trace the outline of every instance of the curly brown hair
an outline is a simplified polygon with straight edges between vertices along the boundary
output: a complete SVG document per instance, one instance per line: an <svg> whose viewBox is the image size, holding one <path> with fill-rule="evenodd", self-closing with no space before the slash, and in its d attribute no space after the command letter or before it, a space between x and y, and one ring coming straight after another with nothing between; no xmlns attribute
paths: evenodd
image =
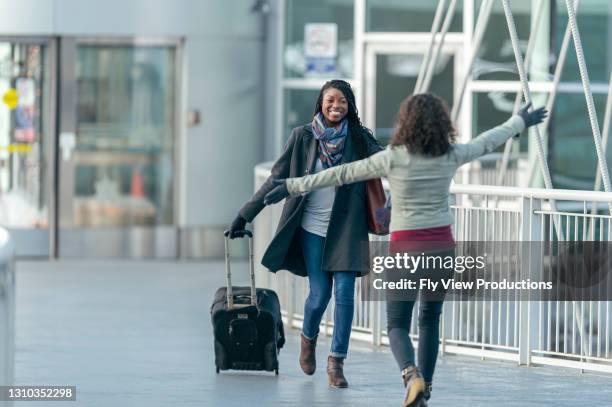
<svg viewBox="0 0 612 407"><path fill-rule="evenodd" d="M456 131L451 121L446 102L434 94L426 93L409 96L402 102L397 116L395 132L390 141L391 146L405 146L410 153L421 154L435 157L443 155L452 147L456 139Z"/></svg>

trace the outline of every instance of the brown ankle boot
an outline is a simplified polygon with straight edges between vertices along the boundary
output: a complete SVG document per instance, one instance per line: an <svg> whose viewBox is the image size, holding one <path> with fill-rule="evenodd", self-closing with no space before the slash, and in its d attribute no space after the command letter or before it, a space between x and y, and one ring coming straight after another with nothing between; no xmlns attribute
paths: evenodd
<svg viewBox="0 0 612 407"><path fill-rule="evenodd" d="M327 369L329 386L333 388L344 388L348 387L348 383L343 373L343 358L337 358L329 355L328 360Z"/></svg>
<svg viewBox="0 0 612 407"><path fill-rule="evenodd" d="M410 366L402 371L402 376L404 385L406 389L404 401L402 405L404 407L409 407L426 406L427 404L424 398L425 392L425 384L424 380L416 366Z"/></svg>
<svg viewBox="0 0 612 407"><path fill-rule="evenodd" d="M300 367L306 375L311 375L315 373L316 367L316 351L315 353L316 345L316 337L312 340L307 339L302 333L301 336L301 350L299 358Z"/></svg>

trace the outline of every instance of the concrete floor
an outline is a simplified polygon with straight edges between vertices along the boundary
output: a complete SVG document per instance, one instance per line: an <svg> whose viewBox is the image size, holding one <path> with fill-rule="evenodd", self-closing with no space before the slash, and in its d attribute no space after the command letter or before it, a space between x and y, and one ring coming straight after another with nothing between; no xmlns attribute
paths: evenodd
<svg viewBox="0 0 612 407"><path fill-rule="evenodd" d="M298 334L290 330L287 344L281 353L280 377L265 373L215 373L209 308L214 291L224 283L223 264L218 262L197 263L80 261L30 262L20 261L17 268L16 385L76 385L77 402L18 402L16 406L129 406L369 406L399 406L403 393L401 380L389 350L357 342L352 343L345 371L352 387L344 390L332 390L327 387L324 364L330 340L323 339L318 348L319 369L312 377L303 376L297 364ZM550 367L524 368L510 363L455 356L443 356L439 361L430 406L612 406L612 377ZM241 265L233 271L238 274L247 268Z"/></svg>

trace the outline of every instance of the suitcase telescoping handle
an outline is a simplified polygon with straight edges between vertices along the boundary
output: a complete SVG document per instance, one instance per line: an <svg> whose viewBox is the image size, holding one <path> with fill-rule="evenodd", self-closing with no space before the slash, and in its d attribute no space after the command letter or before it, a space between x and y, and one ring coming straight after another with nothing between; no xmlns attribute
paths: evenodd
<svg viewBox="0 0 612 407"><path fill-rule="evenodd" d="M225 241L225 262L226 268L227 290L227 299L228 309L232 309L247 306L249 304L238 304L234 306L233 292L232 288L230 260L229 241L229 231L224 231ZM257 300L254 269L253 248L253 236L251 231L245 229L245 230L237 232L240 237L248 237L249 255L250 278L251 298L251 305L257 305Z"/></svg>

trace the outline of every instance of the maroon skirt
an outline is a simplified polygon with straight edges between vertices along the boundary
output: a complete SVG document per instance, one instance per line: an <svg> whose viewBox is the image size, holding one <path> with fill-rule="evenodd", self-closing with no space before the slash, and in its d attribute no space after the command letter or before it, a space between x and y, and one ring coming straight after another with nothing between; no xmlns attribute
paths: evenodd
<svg viewBox="0 0 612 407"><path fill-rule="evenodd" d="M391 233L390 240L390 250L392 253L407 252L424 252L431 251L446 250L455 248L455 243L450 225L437 227L395 231Z"/></svg>

